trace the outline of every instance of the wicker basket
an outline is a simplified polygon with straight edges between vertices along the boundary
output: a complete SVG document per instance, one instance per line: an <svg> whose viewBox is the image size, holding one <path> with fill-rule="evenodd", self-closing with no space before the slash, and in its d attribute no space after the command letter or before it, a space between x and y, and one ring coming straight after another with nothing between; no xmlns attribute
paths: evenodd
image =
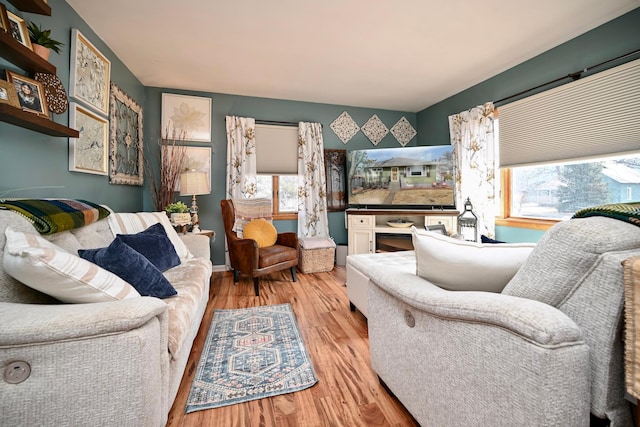
<svg viewBox="0 0 640 427"><path fill-rule="evenodd" d="M310 239L300 239L299 261L298 266L302 273L311 273L331 271L334 267L335 253L335 244L331 239L323 238L314 238Z"/></svg>

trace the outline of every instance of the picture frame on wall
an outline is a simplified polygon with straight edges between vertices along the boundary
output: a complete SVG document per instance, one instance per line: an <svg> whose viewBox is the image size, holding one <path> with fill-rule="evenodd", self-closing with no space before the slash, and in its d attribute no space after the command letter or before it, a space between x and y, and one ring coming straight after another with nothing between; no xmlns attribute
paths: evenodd
<svg viewBox="0 0 640 427"><path fill-rule="evenodd" d="M32 50L32 46L27 27L26 23L24 19L5 9L7 16L7 30L12 36L16 40L21 44L31 50Z"/></svg>
<svg viewBox="0 0 640 427"><path fill-rule="evenodd" d="M173 135L183 137L184 140L198 142L211 142L211 98L166 93L162 93L162 106L161 125L163 130L169 137Z"/></svg>
<svg viewBox="0 0 640 427"><path fill-rule="evenodd" d="M76 28L72 29L71 44L70 76L69 95L79 101L80 101L104 116L108 116L109 107L110 74L111 62Z"/></svg>
<svg viewBox="0 0 640 427"><path fill-rule="evenodd" d="M202 171L206 173L209 193L211 191L211 161L212 151L210 147L206 147L186 146L182 166L183 170L193 170ZM165 146L164 145L162 155L163 157L168 155L171 156L172 152L169 147ZM180 181L178 180L175 185L174 192L179 193L180 189Z"/></svg>
<svg viewBox="0 0 640 427"><path fill-rule="evenodd" d="M101 175L107 175L109 171L107 170L109 121L87 108L77 103L71 102L69 108L69 126L74 129L78 130L80 134L78 138L69 138L69 170L73 172L80 172Z"/></svg>
<svg viewBox="0 0 640 427"><path fill-rule="evenodd" d="M10 82L4 80L0 80L0 103L7 104L17 108L21 108L16 91L14 85Z"/></svg>
<svg viewBox="0 0 640 427"><path fill-rule="evenodd" d="M47 104L44 88L40 82L30 78L7 70L6 73L7 80L12 84L18 99L20 108L24 111L36 114L42 117L49 118L49 110Z"/></svg>
<svg viewBox="0 0 640 427"><path fill-rule="evenodd" d="M143 132L143 111L141 106L119 88L115 83L111 82L110 97L110 121L109 144L109 175L110 183L115 184L133 185L142 186L144 181Z"/></svg>
<svg viewBox="0 0 640 427"><path fill-rule="evenodd" d="M324 149L325 170L326 184L326 195L327 211L332 212L339 211L343 211L347 208L346 191L346 149Z"/></svg>
<svg viewBox="0 0 640 427"><path fill-rule="evenodd" d="M8 17L6 8L4 4L0 3L0 31L6 32L9 31L10 26L9 25Z"/></svg>

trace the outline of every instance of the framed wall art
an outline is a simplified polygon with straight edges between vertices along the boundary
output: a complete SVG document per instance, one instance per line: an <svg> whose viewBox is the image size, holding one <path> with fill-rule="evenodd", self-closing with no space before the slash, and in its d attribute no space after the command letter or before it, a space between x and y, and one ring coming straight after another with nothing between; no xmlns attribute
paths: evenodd
<svg viewBox="0 0 640 427"><path fill-rule="evenodd" d="M98 115L89 109L72 102L69 109L69 127L79 130L79 138L69 138L69 170L75 172L81 172L102 175L107 175L107 154L109 123L106 119Z"/></svg>
<svg viewBox="0 0 640 427"><path fill-rule="evenodd" d="M210 147L201 147L187 146L185 148L185 152L182 166L184 170L196 170L206 172L207 180L209 186L208 190L211 191L211 158L212 152ZM180 191L180 183L178 179L174 189L175 193ZM163 156L170 155L169 149L165 146L162 154Z"/></svg>
<svg viewBox="0 0 640 427"><path fill-rule="evenodd" d="M211 98L164 93L162 95L162 114L161 123L162 129L167 131L168 135L183 135L185 140L199 142L211 142Z"/></svg>
<svg viewBox="0 0 640 427"><path fill-rule="evenodd" d="M346 181L346 149L324 149L324 155L327 192L326 197L327 209L329 212L336 211L344 211L347 206L346 193L345 189Z"/></svg>
<svg viewBox="0 0 640 427"><path fill-rule="evenodd" d="M110 61L77 29L72 28L69 95L84 103L91 108L105 116L108 116L109 104Z"/></svg>
<svg viewBox="0 0 640 427"><path fill-rule="evenodd" d="M7 31L11 34L13 38L26 47L32 51L32 46L27 27L25 20L20 17L9 11L6 11L8 20L8 26Z"/></svg>
<svg viewBox="0 0 640 427"><path fill-rule="evenodd" d="M7 104L17 108L21 108L15 88L13 84L9 82L4 80L0 80L0 103Z"/></svg>
<svg viewBox="0 0 640 427"><path fill-rule="evenodd" d="M111 184L143 185L144 171L143 144L143 116L142 107L112 82L110 90L110 121L109 144L109 176Z"/></svg>
<svg viewBox="0 0 640 427"><path fill-rule="evenodd" d="M49 117L49 111L47 105L45 93L44 89L41 83L33 79L15 73L7 70L6 72L7 80L12 83L16 92L20 106L23 110L47 118Z"/></svg>
<svg viewBox="0 0 640 427"><path fill-rule="evenodd" d="M0 3L0 30L6 32L10 30L10 27L8 19L7 11L5 5Z"/></svg>

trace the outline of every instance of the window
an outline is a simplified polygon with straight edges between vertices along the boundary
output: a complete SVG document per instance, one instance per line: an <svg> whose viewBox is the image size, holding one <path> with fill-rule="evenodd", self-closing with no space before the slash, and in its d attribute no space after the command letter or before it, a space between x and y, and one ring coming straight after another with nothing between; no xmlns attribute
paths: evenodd
<svg viewBox="0 0 640 427"><path fill-rule="evenodd" d="M586 161L511 168L508 191L510 196L510 205L508 209L511 217L557 220L569 219L577 211L587 207L610 203L622 203L632 201L633 188L640 189L640 155L628 155L612 158Z"/></svg>
<svg viewBox="0 0 640 427"><path fill-rule="evenodd" d="M640 134L640 122L636 119L640 106L640 60L635 60L499 107L499 113L495 128L499 143L499 160L502 171L502 219L495 224L545 230L559 220L570 218L576 211L585 207L608 203L628 202L640 182L640 156L637 151Z"/></svg>
<svg viewBox="0 0 640 427"><path fill-rule="evenodd" d="M257 176L257 197L271 198L273 202L273 215L274 219L296 219L298 210L298 175L268 175L262 174Z"/></svg>
<svg viewBox="0 0 640 427"><path fill-rule="evenodd" d="M270 198L273 202L273 219L296 219L298 210L298 178L297 174L298 160L298 126L288 126L261 124L257 124L255 129L256 133L257 192L256 196Z"/></svg>

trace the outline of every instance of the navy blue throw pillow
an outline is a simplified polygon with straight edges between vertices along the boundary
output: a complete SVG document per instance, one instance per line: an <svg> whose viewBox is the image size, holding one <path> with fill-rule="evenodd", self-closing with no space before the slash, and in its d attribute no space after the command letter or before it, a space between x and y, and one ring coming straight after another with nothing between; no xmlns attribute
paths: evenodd
<svg viewBox="0 0 640 427"><path fill-rule="evenodd" d="M489 238L488 236L482 235L481 236L481 242L484 243L496 244L499 243L506 243L503 241L501 241Z"/></svg>
<svg viewBox="0 0 640 427"><path fill-rule="evenodd" d="M131 285L143 296L151 296L161 298L169 297L177 294L176 290L164 276L161 271L142 255L119 239L115 239L107 248L80 250L78 252L80 257L89 261L115 274Z"/></svg>
<svg viewBox="0 0 640 427"><path fill-rule="evenodd" d="M132 234L119 234L115 237L121 240L126 244L141 254L162 272L167 270L180 264L181 262L173 244L167 235L162 223L156 223L140 233Z"/></svg>

